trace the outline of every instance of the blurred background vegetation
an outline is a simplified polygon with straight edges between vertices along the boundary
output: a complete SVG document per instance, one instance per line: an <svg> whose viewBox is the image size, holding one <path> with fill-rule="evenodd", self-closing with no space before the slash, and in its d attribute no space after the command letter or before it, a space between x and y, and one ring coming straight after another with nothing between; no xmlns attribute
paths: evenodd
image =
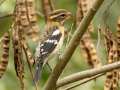
<svg viewBox="0 0 120 90"><path fill-rule="evenodd" d="M120 16L120 0L114 0L115 2L109 7L110 4L113 0L105 0L105 1L100 9L95 16L93 21L95 29L93 33L91 33L92 37L93 41L94 39L94 44L96 45L98 40L97 29L99 25L102 25L107 24L113 32L116 31L116 25L118 16ZM20 90L20 84L16 76L15 70L14 67L13 54L12 43L10 46L10 51L9 64L7 68L7 70L3 77L1 78L0 83L0 90ZM63 77L69 75L73 73L82 71L90 68L87 63L81 52L80 48L78 47L75 52L70 61L66 67L62 75L60 76ZM56 9L66 9L71 12L75 16L77 8L77 0L52 0ZM95 81L91 81L73 89L71 90L103 90L105 78L106 77L102 76ZM15 5L15 0L3 0L5 1L1 4L0 5L0 17L13 13L13 12ZM5 18L0 18L0 39L4 32L8 31L12 23L12 18L10 17L3 17ZM33 83L31 79L30 73L27 66L27 63L24 63L26 67L25 74L25 84L26 90L34 90ZM103 65L104 64L106 63L106 59L105 48L102 46L104 45L102 39L101 42L99 46L99 48L97 48L97 52L99 56L99 57L102 61ZM47 79L50 73L50 71L48 67L46 65L43 71L42 79L40 85L40 87L42 87ZM45 25L44 17L38 15L38 21L40 28L42 31ZM41 4L41 0L35 0L36 2L37 12L41 13L42 14ZM69 32L71 25L74 23L75 17L74 20L69 20L65 25L65 26ZM36 46L37 45L33 43L28 41L30 47L33 52L34 54L34 51ZM53 60L51 60L49 64L53 67L56 62ZM75 28L75 27L73 27L72 29L74 32ZM0 0L1 3L2 0ZM2 53L1 50L0 53ZM64 46L63 48L65 48Z"/></svg>

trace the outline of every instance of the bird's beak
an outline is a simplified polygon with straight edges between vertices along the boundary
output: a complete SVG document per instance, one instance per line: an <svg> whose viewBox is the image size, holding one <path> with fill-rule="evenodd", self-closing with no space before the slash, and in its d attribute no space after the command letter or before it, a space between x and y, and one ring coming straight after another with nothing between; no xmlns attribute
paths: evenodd
<svg viewBox="0 0 120 90"><path fill-rule="evenodd" d="M68 18L69 18L73 17L71 12L68 12L67 14Z"/></svg>
<svg viewBox="0 0 120 90"><path fill-rule="evenodd" d="M72 17L73 17L71 12L67 12L66 14L66 18L61 22L63 25L64 22Z"/></svg>

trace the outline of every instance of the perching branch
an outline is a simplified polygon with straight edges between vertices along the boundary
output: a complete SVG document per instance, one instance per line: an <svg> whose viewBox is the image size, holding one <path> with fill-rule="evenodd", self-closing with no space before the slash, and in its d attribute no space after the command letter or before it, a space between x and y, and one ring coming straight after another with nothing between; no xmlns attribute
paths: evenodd
<svg viewBox="0 0 120 90"><path fill-rule="evenodd" d="M103 67L93 69L80 72L73 74L69 76L67 76L62 79L58 81L57 86L58 87L59 87L72 83L77 81L80 80L93 76L103 73L110 71L114 69L116 69L120 68L120 61L115 63L114 63L102 66Z"/></svg>
<svg viewBox="0 0 120 90"><path fill-rule="evenodd" d="M79 83L68 87L63 90L70 90L84 84L92 80L94 80L99 77L104 75L104 72L103 74L99 74L91 77L90 78L82 79L84 80Z"/></svg>
<svg viewBox="0 0 120 90"><path fill-rule="evenodd" d="M43 90L55 90L56 83L59 77L67 64L75 50L79 43L84 33L86 32L87 28L89 25L95 14L96 13L103 2L105 0L96 0L96 2L94 3L92 7L88 12L79 25L68 45L68 46L63 54L63 56L62 54L60 59L59 57L60 61L59 59L58 62L49 78L47 82L46 83L45 89Z"/></svg>

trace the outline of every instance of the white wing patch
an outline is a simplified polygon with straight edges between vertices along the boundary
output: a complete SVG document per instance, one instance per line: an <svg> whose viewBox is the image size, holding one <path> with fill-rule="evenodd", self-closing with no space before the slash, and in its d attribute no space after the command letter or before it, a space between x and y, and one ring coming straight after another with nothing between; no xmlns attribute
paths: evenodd
<svg viewBox="0 0 120 90"><path fill-rule="evenodd" d="M52 35L56 35L60 34L60 31L58 29L56 30L52 33Z"/></svg>
<svg viewBox="0 0 120 90"><path fill-rule="evenodd" d="M44 42L51 43L57 44L59 42L56 40L49 40L49 39L46 41Z"/></svg>

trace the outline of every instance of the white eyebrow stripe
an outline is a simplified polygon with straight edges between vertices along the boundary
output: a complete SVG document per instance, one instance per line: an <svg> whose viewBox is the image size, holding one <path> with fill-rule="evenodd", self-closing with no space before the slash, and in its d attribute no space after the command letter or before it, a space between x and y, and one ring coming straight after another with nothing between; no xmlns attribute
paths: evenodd
<svg viewBox="0 0 120 90"><path fill-rule="evenodd" d="M58 29L56 30L52 33L52 35L56 35L60 34L60 31Z"/></svg>

